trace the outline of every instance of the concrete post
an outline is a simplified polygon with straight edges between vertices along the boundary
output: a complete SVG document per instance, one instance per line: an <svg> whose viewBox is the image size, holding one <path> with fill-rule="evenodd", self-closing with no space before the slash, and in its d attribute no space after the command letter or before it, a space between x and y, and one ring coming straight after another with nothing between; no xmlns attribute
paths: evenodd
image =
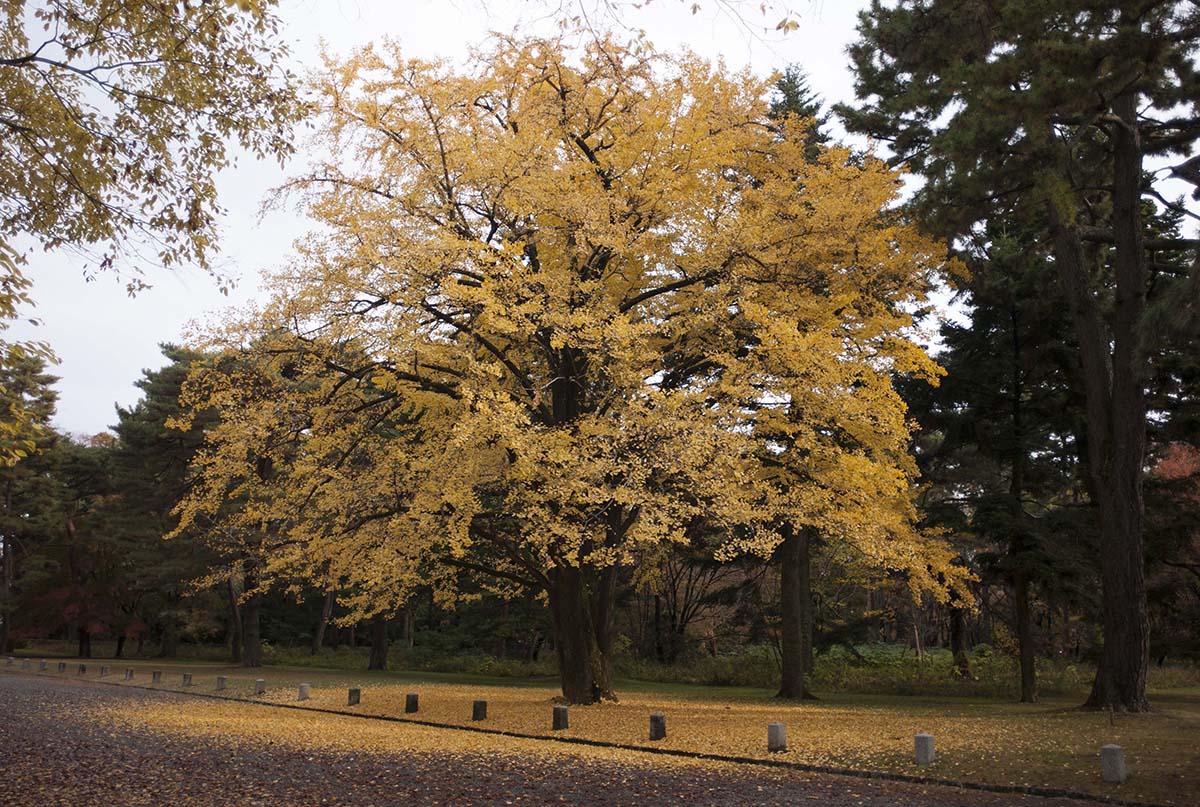
<svg viewBox="0 0 1200 807"><path fill-rule="evenodd" d="M298 689L298 701L304 701L310 698L311 685L308 683L300 683Z"/></svg>
<svg viewBox="0 0 1200 807"><path fill-rule="evenodd" d="M567 705L555 705L553 709L552 730L565 730L569 728L569 710Z"/></svg>
<svg viewBox="0 0 1200 807"><path fill-rule="evenodd" d="M408 693L405 697L405 713L416 713L419 709L419 697L417 693Z"/></svg>
<svg viewBox="0 0 1200 807"><path fill-rule="evenodd" d="M87 668L86 664L78 664L78 675L82 675L86 674Z"/></svg>
<svg viewBox="0 0 1200 807"><path fill-rule="evenodd" d="M6 659L6 664L10 666L14 664L15 660L15 658L9 655Z"/></svg>
<svg viewBox="0 0 1200 807"><path fill-rule="evenodd" d="M157 684L161 683L162 671L156 670L152 672L152 684Z"/></svg>
<svg viewBox="0 0 1200 807"><path fill-rule="evenodd" d="M666 738L666 719L664 714L660 713L653 713L650 715L649 734L649 739L653 741Z"/></svg>
<svg viewBox="0 0 1200 807"><path fill-rule="evenodd" d="M31 663L29 658L24 658L22 661L22 665L20 665L24 668L29 668Z"/></svg>
<svg viewBox="0 0 1200 807"><path fill-rule="evenodd" d="M931 764L935 758L935 747L933 735L926 733L920 733L915 735L914 742L915 762L919 765L924 765Z"/></svg>
<svg viewBox="0 0 1200 807"><path fill-rule="evenodd" d="M39 671L46 671L48 666L48 662L44 659L39 661Z"/></svg>
<svg viewBox="0 0 1200 807"><path fill-rule="evenodd" d="M101 678L107 677L109 673L109 666L101 666L99 674Z"/></svg>
<svg viewBox="0 0 1200 807"><path fill-rule="evenodd" d="M127 668L124 674L124 680L128 681L134 679L134 670Z"/></svg>
<svg viewBox="0 0 1200 807"><path fill-rule="evenodd" d="M255 679L254 694L256 695L261 695L265 693L265 679Z"/></svg>
<svg viewBox="0 0 1200 807"><path fill-rule="evenodd" d="M192 686L192 673L182 673L182 685L186 687L188 686Z"/></svg>
<svg viewBox="0 0 1200 807"><path fill-rule="evenodd" d="M65 673L67 667L66 662L59 662L57 666L57 671L60 673Z"/></svg>
<svg viewBox="0 0 1200 807"><path fill-rule="evenodd" d="M1124 758L1123 747L1113 744L1100 747L1100 753L1102 780L1107 783L1121 784L1126 781L1128 774Z"/></svg>
<svg viewBox="0 0 1200 807"><path fill-rule="evenodd" d="M482 721L487 719L487 700L474 700L472 708L472 721Z"/></svg>
<svg viewBox="0 0 1200 807"><path fill-rule="evenodd" d="M360 704L361 692L360 688L348 688L348 698L347 705L351 706Z"/></svg>
<svg viewBox="0 0 1200 807"><path fill-rule="evenodd" d="M768 750L770 753L783 752L787 750L786 727L784 723L776 722L768 723Z"/></svg>
<svg viewBox="0 0 1200 807"><path fill-rule="evenodd" d="M218 676L216 679L216 685L215 689L218 691L222 691L226 689L227 685L227 676Z"/></svg>

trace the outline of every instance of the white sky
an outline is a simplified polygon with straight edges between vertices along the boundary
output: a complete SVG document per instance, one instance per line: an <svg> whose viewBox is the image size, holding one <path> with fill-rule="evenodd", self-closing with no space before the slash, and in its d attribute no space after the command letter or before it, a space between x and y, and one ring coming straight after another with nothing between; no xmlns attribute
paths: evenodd
<svg viewBox="0 0 1200 807"><path fill-rule="evenodd" d="M197 269L147 273L153 288L129 299L122 280L110 275L85 283L82 259L70 254L31 253L27 272L34 281L35 315L43 321L40 327L17 324L9 336L47 341L62 361L54 372L62 378L56 426L71 433L92 434L116 423L115 405L130 406L141 394L133 385L145 368L159 368L164 362L157 344L179 340L187 323L259 294L261 271L281 264L293 241L308 228L305 218L291 211L276 211L259 220L258 209L267 191L304 167L306 160L302 152L287 168L246 160L218 179L226 214L221 261L240 281L230 298L223 297L210 277ZM556 3L513 0L281 0L280 13L298 72L317 62L321 39L337 54L385 36L398 40L411 56L459 58L490 31L549 32ZM854 38L857 11L868 4L863 0L792 0L790 7L799 14L800 29L785 36L755 37L724 14L718 0L701 0L702 11L689 14L690 0L657 0L642 10L625 9L625 24L642 28L661 51L688 47L707 58L723 57L731 69L749 65L763 76L794 62L807 70L811 86L828 103L852 99L852 80L844 50ZM593 12L604 0L582 0ZM578 0L561 0L568 9L578 8ZM746 2L747 15L754 13L758 2ZM763 20L773 26L774 15Z"/></svg>

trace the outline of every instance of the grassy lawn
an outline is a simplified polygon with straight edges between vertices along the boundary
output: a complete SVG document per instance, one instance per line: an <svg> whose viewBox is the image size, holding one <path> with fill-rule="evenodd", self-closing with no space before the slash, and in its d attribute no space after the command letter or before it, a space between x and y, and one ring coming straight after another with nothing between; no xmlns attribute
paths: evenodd
<svg viewBox="0 0 1200 807"><path fill-rule="evenodd" d="M771 758L815 764L993 783L1053 787L1165 804L1192 805L1200 791L1200 687L1153 691L1154 714L1133 716L1086 713L1075 708L1083 696L1057 696L1031 706L979 698L867 695L836 695L798 704L775 701L766 690L624 681L619 686L620 702L571 709L571 729L555 734L647 747L765 758L767 722L786 723L790 750ZM551 708L559 691L553 679L526 680L451 673L369 672L274 666L255 671L216 662L91 659L85 678L96 679L103 663L113 668L107 680L120 685L124 668L136 670L133 684L147 686L153 669L163 670L162 689L180 690L183 671L194 673L193 692L212 692L217 674L230 677L228 695L251 698L255 676L266 679L268 690L261 700L295 704L298 683L312 683L312 698L305 705L371 715L403 716L405 693L420 693L419 719L454 725L471 725L471 702L480 697L490 704L485 727L550 736ZM1098 748L1109 742L1124 746L1132 777L1120 787L1099 780ZM159 719L182 731L208 709L225 714L229 705L199 700L175 709L142 714L140 719L152 724ZM918 767L912 761L913 734L934 733L938 758L931 766ZM654 711L667 715L668 738L651 744L648 738L648 717ZM346 707L346 687L362 687L362 704ZM452 745L466 735L445 732L446 743ZM77 661L69 664L66 676L78 678ZM36 672L36 664L29 669L2 666L3 671ZM59 675L53 660L46 675Z"/></svg>

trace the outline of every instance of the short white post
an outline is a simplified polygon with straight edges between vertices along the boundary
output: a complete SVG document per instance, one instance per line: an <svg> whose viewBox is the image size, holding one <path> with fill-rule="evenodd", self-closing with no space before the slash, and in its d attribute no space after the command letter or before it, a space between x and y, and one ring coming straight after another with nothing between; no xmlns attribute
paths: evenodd
<svg viewBox="0 0 1200 807"><path fill-rule="evenodd" d="M784 723L778 722L768 723L768 751L772 753L779 752L787 751L786 728Z"/></svg>
<svg viewBox="0 0 1200 807"><path fill-rule="evenodd" d="M265 679L255 679L254 695L260 695L265 693Z"/></svg>
<svg viewBox="0 0 1200 807"><path fill-rule="evenodd" d="M933 735L928 733L920 733L915 735L914 742L915 760L917 765L924 765L931 764L935 758L935 747Z"/></svg>
<svg viewBox="0 0 1200 807"><path fill-rule="evenodd" d="M565 705L554 705L552 713L552 730L556 731L569 729L569 708Z"/></svg>
<svg viewBox="0 0 1200 807"><path fill-rule="evenodd" d="M348 688L348 698L347 705L351 706L360 704L361 692L360 688Z"/></svg>
<svg viewBox="0 0 1200 807"><path fill-rule="evenodd" d="M311 686L309 683L300 683L298 689L298 701L304 701L309 699Z"/></svg>
<svg viewBox="0 0 1200 807"><path fill-rule="evenodd" d="M650 715L649 734L649 740L654 741L666 738L666 721L665 714L661 713L653 713Z"/></svg>
<svg viewBox="0 0 1200 807"><path fill-rule="evenodd" d="M38 666L39 671L46 671L48 666L48 662L44 659L39 661L39 668Z"/></svg>
<svg viewBox="0 0 1200 807"><path fill-rule="evenodd" d="M158 670L152 671L152 683L155 684L161 683L162 672Z"/></svg>
<svg viewBox="0 0 1200 807"><path fill-rule="evenodd" d="M1126 781L1128 774L1124 758L1123 747L1113 744L1109 744L1100 747L1100 753L1102 780L1107 783L1120 784Z"/></svg>
<svg viewBox="0 0 1200 807"><path fill-rule="evenodd" d="M186 687L188 686L192 686L192 673L182 673L182 685Z"/></svg>
<svg viewBox="0 0 1200 807"><path fill-rule="evenodd" d="M101 678L108 676L109 672L109 666L101 666L99 674Z"/></svg>
<svg viewBox="0 0 1200 807"><path fill-rule="evenodd" d="M217 676L216 681L216 690L219 691L225 690L227 685L227 676Z"/></svg>

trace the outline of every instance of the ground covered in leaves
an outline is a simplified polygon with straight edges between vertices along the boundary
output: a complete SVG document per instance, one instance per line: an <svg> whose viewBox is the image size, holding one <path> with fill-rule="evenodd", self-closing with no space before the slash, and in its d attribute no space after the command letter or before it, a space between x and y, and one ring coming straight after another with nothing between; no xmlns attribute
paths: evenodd
<svg viewBox="0 0 1200 807"><path fill-rule="evenodd" d="M5 702L13 687L32 724L60 721L64 732L99 734L100 748L122 749L113 770L130 769L123 759L158 753L157 761L141 760L131 781L154 788L165 758L204 759L236 776L251 775L245 787L279 800L263 803L430 804L665 804L793 804L811 797L833 804L1014 804L1014 797L866 781L511 738L175 696L184 666L162 666L164 695L133 687L149 685L149 665L119 663L101 686L96 684L97 661L80 677L74 662L66 675L19 670L0 677ZM1189 804L1200 789L1200 700L1186 693L1158 697L1159 711L1151 716L1119 717L1082 713L1061 704L1022 706L994 702L844 699L792 705L725 692L718 698L653 690L628 692L618 704L572 708L569 731L549 731L555 692L551 687L418 682L271 668L260 673L270 686L261 701L403 717L404 694L417 691L422 702L418 720L739 756L765 757L766 722L786 722L791 749L773 759L1005 784L1048 786L1166 804ZM114 783L101 773L107 763L81 764L73 756L89 752L67 735L65 749L37 743L45 785L67 787L53 769L89 769L101 793ZM1108 741L1124 744L1134 777L1120 788L1099 782L1097 748ZM229 695L252 699L252 679L242 670L187 666L196 683L186 691L212 693L216 673L231 673ZM10 718L0 730L0 804L25 802L5 790L13 749L21 747ZM932 766L917 768L911 761L912 735L921 730L936 734L939 758ZM647 737L648 715L655 710L667 714L668 738L651 744ZM471 723L471 700L488 699L488 721ZM296 685L302 680L313 683L313 699L296 704ZM346 685L362 685L362 704L346 707ZM137 669L132 687L118 680L126 665ZM272 788L301 788L293 799ZM397 778L397 766L416 766Z"/></svg>

